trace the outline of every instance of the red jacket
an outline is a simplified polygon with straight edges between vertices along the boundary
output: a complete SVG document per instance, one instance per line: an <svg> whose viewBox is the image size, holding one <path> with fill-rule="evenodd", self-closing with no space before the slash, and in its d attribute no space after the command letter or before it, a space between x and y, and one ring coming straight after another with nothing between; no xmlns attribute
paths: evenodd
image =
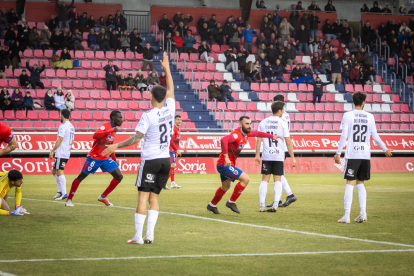
<svg viewBox="0 0 414 276"><path fill-rule="evenodd" d="M340 59L343 55L345 50L344 49L342 46L339 46L337 50L337 53Z"/></svg>
<svg viewBox="0 0 414 276"><path fill-rule="evenodd" d="M183 47L184 42L183 38L182 38L179 36L174 36L173 38L174 42L176 42L175 48L176 47Z"/></svg>
<svg viewBox="0 0 414 276"><path fill-rule="evenodd" d="M360 75L359 69L352 68L350 69L349 78L352 79L359 79Z"/></svg>
<svg viewBox="0 0 414 276"><path fill-rule="evenodd" d="M312 68L315 69L321 69L322 58L321 57L315 58L315 57L311 59Z"/></svg>

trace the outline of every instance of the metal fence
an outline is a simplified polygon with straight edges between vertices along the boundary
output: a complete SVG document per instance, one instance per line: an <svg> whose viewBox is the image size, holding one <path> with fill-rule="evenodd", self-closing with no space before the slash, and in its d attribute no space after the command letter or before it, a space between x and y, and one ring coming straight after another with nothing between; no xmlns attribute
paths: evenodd
<svg viewBox="0 0 414 276"><path fill-rule="evenodd" d="M138 32L150 32L151 27L150 16L150 12L137 11L129 10L124 10L124 14L127 22L127 30L128 32L132 32L134 28L137 28Z"/></svg>

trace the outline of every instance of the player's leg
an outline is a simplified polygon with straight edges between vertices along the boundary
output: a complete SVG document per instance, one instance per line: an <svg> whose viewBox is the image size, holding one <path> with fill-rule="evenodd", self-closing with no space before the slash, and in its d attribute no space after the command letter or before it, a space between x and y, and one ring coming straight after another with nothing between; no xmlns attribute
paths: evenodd
<svg viewBox="0 0 414 276"><path fill-rule="evenodd" d="M280 199L282 194L282 185L280 172L274 172L273 176L274 182L274 198L276 199ZM276 212L278 207L279 207L279 202L275 200L273 206L269 209L266 211L272 212ZM276 162L278 161L273 161Z"/></svg>
<svg viewBox="0 0 414 276"><path fill-rule="evenodd" d="M147 229L146 234L144 238L144 242L148 244L153 243L154 239L154 230L158 217L159 212L159 208L158 199L161 188L156 187L156 188L151 191L149 197L149 206L147 224Z"/></svg>
<svg viewBox="0 0 414 276"><path fill-rule="evenodd" d="M57 161L57 158L55 158L55 161L53 165L52 173L55 179L57 185L58 191L56 195L54 197L55 201L58 197L59 199L62 195L61 189L60 188L59 179L57 173L57 171L59 170L55 169L55 165Z"/></svg>
<svg viewBox="0 0 414 276"><path fill-rule="evenodd" d="M260 212L265 212L265 200L267 193L267 189L270 178L271 175L267 173L269 162L263 161L262 162L262 170L261 168L262 176L262 180L259 187L259 191L260 207Z"/></svg>
<svg viewBox="0 0 414 276"><path fill-rule="evenodd" d="M339 220L338 219L338 223L350 223L350 213L352 204L353 196L353 192L355 184L356 176L356 172L357 172L361 162L360 161L362 160L354 159L348 159L347 161L346 159L346 164L344 170L344 179L346 179L346 184L344 198L344 207L345 213L343 217Z"/></svg>
<svg viewBox="0 0 414 276"><path fill-rule="evenodd" d="M234 175L237 170L237 174L241 176L238 179L240 182L235 185L232 195L229 200L226 204L226 207L230 208L233 211L237 213L241 213L240 212L237 207L236 202L236 201L244 190L248 184L250 180L248 175L239 169L235 167L231 167L235 170L231 172L233 173Z"/></svg>
<svg viewBox="0 0 414 276"><path fill-rule="evenodd" d="M147 210L147 203L149 199L150 192L150 188L144 188L138 187L138 197L137 202L138 202L135 215L135 227L136 233L132 240L128 240L128 243L133 244L131 243L140 244L144 244L144 241L142 237L143 227L145 222Z"/></svg>
<svg viewBox="0 0 414 276"><path fill-rule="evenodd" d="M0 215L7 215L10 210L10 209L6 201L6 198L1 199L0 197Z"/></svg>
<svg viewBox="0 0 414 276"><path fill-rule="evenodd" d="M207 206L207 210L211 211L215 214L221 214L218 210L216 206L221 200L225 193L230 189L231 183L232 181L229 179L225 179L221 174L222 183L221 187L219 187L216 191L214 196L210 203Z"/></svg>
<svg viewBox="0 0 414 276"><path fill-rule="evenodd" d="M76 192L80 184L88 175L88 174L83 171L81 171L77 178L76 177L72 183L71 187L65 206L68 206L73 207L72 199ZM85 165L86 163L88 161L85 161Z"/></svg>
<svg viewBox="0 0 414 276"><path fill-rule="evenodd" d="M98 201L102 202L103 203L107 206L111 206L112 208L113 204L111 203L110 203L107 197L118 185L122 180L123 179L123 175L120 169L118 168L117 168L110 173L113 177L109 185L103 193L98 197Z"/></svg>
<svg viewBox="0 0 414 276"><path fill-rule="evenodd" d="M286 192L287 196L285 201L282 206L285 207L289 206L291 204L297 200L297 199L294 194L293 194L286 178L283 174L281 177L282 189ZM279 207L280 207L281 199L280 197L279 203Z"/></svg>
<svg viewBox="0 0 414 276"><path fill-rule="evenodd" d="M176 159L176 153L170 153L171 161L170 178L171 176L171 188L173 188L178 189L182 187L180 186L178 186L175 182L175 177Z"/></svg>
<svg viewBox="0 0 414 276"><path fill-rule="evenodd" d="M367 195L365 187L364 182L370 179L370 160L361 160L361 165L356 175L357 180L356 181L356 185L358 192L360 207L360 212L359 216L353 221L360 223L367 221L366 206Z"/></svg>
<svg viewBox="0 0 414 276"><path fill-rule="evenodd" d="M68 198L66 187L66 180L63 169L60 169L56 170L56 177L58 181L59 188L61 195L60 197L55 198L55 200L62 200Z"/></svg>

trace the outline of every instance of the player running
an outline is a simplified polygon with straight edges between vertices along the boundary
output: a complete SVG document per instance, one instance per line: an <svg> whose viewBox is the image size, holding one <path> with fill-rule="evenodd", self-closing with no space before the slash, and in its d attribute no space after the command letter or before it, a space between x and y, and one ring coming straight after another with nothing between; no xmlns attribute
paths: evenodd
<svg viewBox="0 0 414 276"><path fill-rule="evenodd" d="M283 204L281 198L277 199L275 197L274 202L266 206L267 207L271 207L278 203L278 207L286 207L297 200L295 196L293 194L286 178L283 174L281 177L282 187L285 192L286 192L287 196L287 197L284 203ZM287 114L286 109L285 108L282 116L281 119L287 123L288 129L290 133L290 117L288 113ZM279 101L284 102L284 96L282 95L275 95L273 101ZM285 160L289 155L288 149L285 142Z"/></svg>
<svg viewBox="0 0 414 276"><path fill-rule="evenodd" d="M2 151L0 148L0 156L6 155L7 154L15 150L17 146L17 143L12 132L11 128L1 123L0 124L0 146L3 142L7 144L8 144Z"/></svg>
<svg viewBox="0 0 414 276"><path fill-rule="evenodd" d="M154 230L157 220L159 212L158 198L161 191L166 185L170 171L171 165L169 153L169 144L175 145L170 143L174 117L175 113L175 107L174 86L169 65L168 55L165 51L161 63L166 73L166 79L167 89L161 86L154 86L151 90L151 99L152 109L144 113L140 121L135 130L136 134L129 139L121 143L109 146L103 153L108 154L114 152L116 149L133 145L137 143L145 136L144 142L141 153L141 160L136 185L138 188L138 202L135 217L135 223L136 235L127 243L134 244L154 243ZM146 236L142 239L143 226L146 218L147 208L147 201L149 205Z"/></svg>
<svg viewBox="0 0 414 276"><path fill-rule="evenodd" d="M170 178L171 176L171 188L175 188L178 189L182 186L178 186L175 182L174 177L175 179L175 174L176 160L177 156L181 156L181 152L179 149L179 145L181 133L179 128L182 123L182 119L180 115L176 115L175 118L175 124L173 130L173 134L171 139L172 141L175 145L177 149L175 150L171 145L169 151L171 163ZM169 189L166 184L165 189Z"/></svg>
<svg viewBox="0 0 414 276"><path fill-rule="evenodd" d="M259 187L260 207L260 212L265 212L265 200L267 192L267 188L271 174L273 174L274 184L274 195L275 199L280 199L282 192L282 185L281 178L284 174L285 151L286 147L292 159L292 167L296 167L296 161L294 156L292 143L290 137L288 124L282 119L284 111L285 102L277 101L272 103L271 107L273 115L261 121L258 128L258 131L265 132L279 137L283 137L285 141L268 139L267 138L263 139L263 148L261 172L262 176L262 180ZM262 138L257 138L256 143L256 151L255 164L260 167L260 151ZM274 201L274 205L266 211L272 212L276 212L279 205L278 201Z"/></svg>
<svg viewBox="0 0 414 276"><path fill-rule="evenodd" d="M207 205L207 209L215 214L221 214L218 210L216 205L218 204L226 192L230 189L231 183L237 180L241 181L235 186L232 196L229 201L227 201L226 206L232 210L233 212L240 213L235 202L249 183L249 176L237 167L235 167L237 158L241 151L248 141L248 137L258 137L276 140L282 137L258 131L251 131L251 119L246 116L239 117L239 128L236 129L231 133L221 139L221 152L217 164L217 170L220 175L222 186L218 188L211 202Z"/></svg>
<svg viewBox="0 0 414 276"><path fill-rule="evenodd" d="M93 135L94 142L80 173L77 178L73 182L65 205L73 207L72 199L81 182L90 174L94 174L99 168L104 172L108 172L114 177L105 191L98 197L98 201L102 202L107 206L112 206L114 205L108 201L107 197L117 186L123 179L123 175L119 167L114 153L111 154L111 157L107 154L103 152L107 145L113 144L115 136L118 131L117 127L121 126L123 121L121 111L112 111L110 115L110 122L103 123Z"/></svg>
<svg viewBox="0 0 414 276"><path fill-rule="evenodd" d="M350 223L350 214L352 202L354 185L356 179L356 186L358 191L360 207L360 214L354 221L360 223L367 221L366 204L367 193L363 182L370 179L370 169L371 149L370 142L371 136L376 143L385 153L386 158L392 156L391 149L387 148L377 133L374 116L370 113L363 110L366 98L366 94L361 92L357 92L352 95L352 99L355 106L354 110L345 113L342 120L341 125L342 132L337 152L334 159L337 164L340 164L340 156L343 148L348 140L345 154L346 164L344 170L343 178L346 179L346 186L344 198L344 203L345 215L337 223Z"/></svg>
<svg viewBox="0 0 414 276"><path fill-rule="evenodd" d="M22 197L21 186L23 183L23 176L20 171L19 171L13 169L8 172L0 172L0 215L19 215L30 214L24 208L20 206ZM7 198L8 192L15 186L15 211L11 211L7 203Z"/></svg>
<svg viewBox="0 0 414 276"><path fill-rule="evenodd" d="M62 200L68 197L66 190L66 179L63 173L66 165L70 157L71 148L74 142L74 138L75 130L73 126L69 120L70 115L70 111L66 109L61 111L61 120L62 124L60 125L58 130L56 143L51 151L49 157L52 161L55 154L55 160L53 164L52 174L53 174L56 180L58 191L54 198L56 200Z"/></svg>

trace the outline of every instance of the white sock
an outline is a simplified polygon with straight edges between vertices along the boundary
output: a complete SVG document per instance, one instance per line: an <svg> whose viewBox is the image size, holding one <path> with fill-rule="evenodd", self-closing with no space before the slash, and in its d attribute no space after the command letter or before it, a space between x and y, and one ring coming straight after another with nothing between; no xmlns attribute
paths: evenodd
<svg viewBox="0 0 414 276"><path fill-rule="evenodd" d="M367 195L366 190L364 184L358 184L356 185L358 192L360 207L360 215L365 215L366 213L366 203Z"/></svg>
<svg viewBox="0 0 414 276"><path fill-rule="evenodd" d="M261 182L259 188L260 207L265 207L265 199L267 194L267 190L268 182L262 181Z"/></svg>
<svg viewBox="0 0 414 276"><path fill-rule="evenodd" d="M148 210L147 230L146 234L147 236L152 235L154 234L154 230L158 217L159 211L152 210Z"/></svg>
<svg viewBox="0 0 414 276"><path fill-rule="evenodd" d="M147 215L144 215L136 213L135 216L135 225L136 233L134 237L134 240L139 240L137 239L142 238L143 227L145 222L146 216Z"/></svg>
<svg viewBox="0 0 414 276"><path fill-rule="evenodd" d="M282 194L282 183L281 181L278 181L274 182L274 195L275 199L281 198ZM276 209L278 205L278 200L276 203Z"/></svg>
<svg viewBox="0 0 414 276"><path fill-rule="evenodd" d="M60 175L62 176L58 176L60 189L62 194L63 195L67 194L66 187L66 180L65 175Z"/></svg>
<svg viewBox="0 0 414 276"><path fill-rule="evenodd" d="M349 217L350 215L351 207L352 203L353 193L354 186L352 185L346 184L344 199L344 205L345 213L345 217Z"/></svg>
<svg viewBox="0 0 414 276"><path fill-rule="evenodd" d="M281 177L282 187L285 192L286 192L287 196L289 196L293 194L288 183L287 178L286 180L285 176L282 175ZM281 201L281 198L280 199Z"/></svg>
<svg viewBox="0 0 414 276"><path fill-rule="evenodd" d="M54 175L56 182L59 194L60 192L61 194L61 188L59 183L59 179L57 175Z"/></svg>

